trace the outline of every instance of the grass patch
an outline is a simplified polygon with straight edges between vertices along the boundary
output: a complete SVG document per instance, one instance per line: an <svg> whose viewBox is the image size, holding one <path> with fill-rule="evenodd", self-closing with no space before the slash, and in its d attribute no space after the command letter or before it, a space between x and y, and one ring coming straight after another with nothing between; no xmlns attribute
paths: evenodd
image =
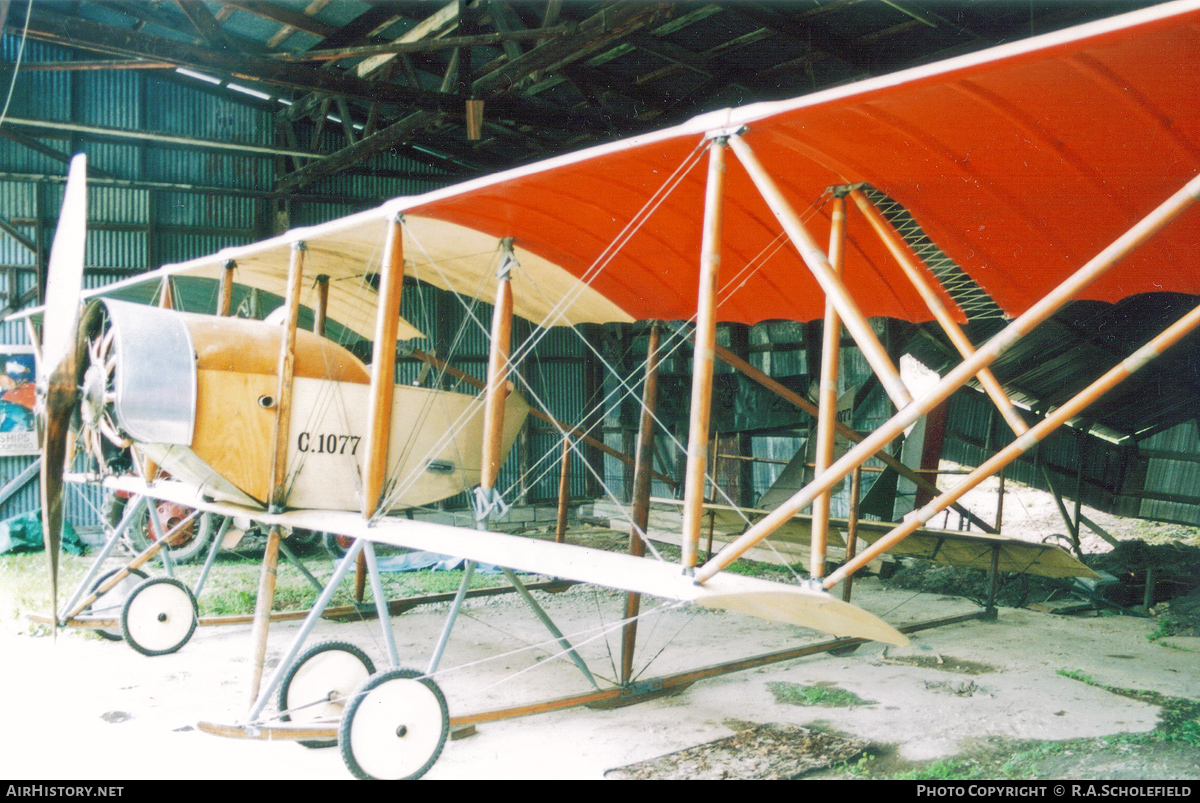
<svg viewBox="0 0 1200 803"><path fill-rule="evenodd" d="M1157 692L1108 686L1080 670L1060 669L1058 675L1119 695L1157 706L1161 711L1156 729L1147 733L1127 733L1059 741L1012 741L1000 738L990 739L958 756L927 762L911 762L899 758L893 745L872 745L865 756L854 762L845 762L817 776L826 779L915 780L1050 780L1063 778L1064 767L1086 764L1092 772L1101 771L1108 766L1120 774L1103 777L1152 779L1161 777L1194 778L1196 748L1200 743L1200 701L1171 697ZM1129 776L1130 768L1142 765L1144 776Z"/></svg>
<svg viewBox="0 0 1200 803"><path fill-rule="evenodd" d="M767 685L778 703L802 706L841 707L852 707L877 704L874 701L864 700L852 692L833 686L809 686L785 682L772 682Z"/></svg>
<svg viewBox="0 0 1200 803"><path fill-rule="evenodd" d="M49 635L49 627L30 624L24 617L29 613L50 614L50 588L45 554L40 552L0 556L0 622L23 632ZM198 599L201 616L244 615L254 613L262 561L261 550L241 550L219 554ZM384 573L383 580L385 595L390 599L429 594L454 592L461 585L462 569L436 572L428 570L404 573ZM281 557L278 569L273 611L306 610L314 604L319 592L299 571ZM59 567L59 607L66 603L92 565L92 557L63 554ZM302 558L306 567L322 584L332 573L334 562L321 553ZM202 570L202 564L175 565L174 576L193 590ZM352 571L333 597L332 606L350 605L353 601L354 581ZM476 573L471 577L470 588L483 588L507 584L501 576ZM106 560L103 572L125 566L128 556ZM161 562L153 561L145 567L150 576L162 576ZM368 583L365 600L370 605L373 598Z"/></svg>
<svg viewBox="0 0 1200 803"><path fill-rule="evenodd" d="M1139 734L1118 734L1106 738L1111 744L1130 744L1152 742L1161 742L1200 746L1200 701L1171 697L1152 691L1124 688L1106 685L1077 670L1058 670L1058 674L1114 694L1160 707L1159 725L1152 732Z"/></svg>
<svg viewBox="0 0 1200 803"><path fill-rule="evenodd" d="M969 760L948 759L935 761L924 766L891 776L891 780L927 780L956 781L980 779L985 777L985 768L975 761Z"/></svg>

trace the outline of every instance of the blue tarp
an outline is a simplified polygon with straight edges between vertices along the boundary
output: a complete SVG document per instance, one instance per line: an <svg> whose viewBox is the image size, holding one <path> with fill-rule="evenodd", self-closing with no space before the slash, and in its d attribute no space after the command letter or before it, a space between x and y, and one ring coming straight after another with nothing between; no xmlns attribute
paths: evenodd
<svg viewBox="0 0 1200 803"><path fill-rule="evenodd" d="M465 565L465 560L427 551L415 551L404 554L382 557L376 561L381 572L408 572L428 569L435 571L446 571L461 568ZM477 564L475 572L486 574L497 574L501 571L497 566L486 564Z"/></svg>

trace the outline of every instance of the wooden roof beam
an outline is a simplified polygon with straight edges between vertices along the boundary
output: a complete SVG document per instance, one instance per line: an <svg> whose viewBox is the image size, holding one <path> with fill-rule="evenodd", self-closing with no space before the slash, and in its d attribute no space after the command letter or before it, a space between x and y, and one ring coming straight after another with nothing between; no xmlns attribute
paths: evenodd
<svg viewBox="0 0 1200 803"><path fill-rule="evenodd" d="M395 40L397 44L415 42L422 39L443 36L458 27L459 5L456 1L447 4ZM396 57L396 54L382 54L365 60L354 67L354 74L360 78L368 76ZM478 8L479 2L477 0L472 5Z"/></svg>
<svg viewBox="0 0 1200 803"><path fill-rule="evenodd" d="M477 96L486 96L508 91L519 82L539 71L550 70L591 56L631 33L647 26L670 12L670 4L652 4L632 2L622 2L608 6L580 23L574 33L536 47L515 60L495 67L474 81L472 89Z"/></svg>
<svg viewBox="0 0 1200 803"><path fill-rule="evenodd" d="M228 36L222 26L204 4L199 0L174 0L204 40L214 47L235 51L239 49Z"/></svg>
<svg viewBox="0 0 1200 803"><path fill-rule="evenodd" d="M275 191L284 194L289 193L318 180L331 176L352 165L357 164L412 138L415 133L440 119L442 115L434 112L418 111L368 137L363 138L354 144L310 164L302 169L282 176L276 182Z"/></svg>
<svg viewBox="0 0 1200 803"><path fill-rule="evenodd" d="M309 11L313 4L298 13L284 6L262 0L226 0L225 7L240 10L273 22L277 22L293 31L300 31L325 39L337 34L339 27L314 19L315 11ZM321 3L321 8L328 3Z"/></svg>
<svg viewBox="0 0 1200 803"><path fill-rule="evenodd" d="M705 77L711 77L712 73L709 64L709 59L702 55L670 42L658 38L644 31L635 31L625 38L625 42L631 44L635 47Z"/></svg>
<svg viewBox="0 0 1200 803"><path fill-rule="evenodd" d="M82 48L118 55L155 59L198 70L233 76L237 79L373 102L377 100L402 107L413 107L427 111L463 113L465 98L383 82L369 81L354 76L247 55L234 55L187 43L54 14L38 8L30 21L29 37L74 48ZM603 130L599 121L586 117L564 117L561 109L516 98L496 98L488 104L492 111L527 123L565 126L587 130Z"/></svg>
<svg viewBox="0 0 1200 803"><path fill-rule="evenodd" d="M0 128L0 136L21 145L42 155L64 164L70 164L71 156L56 149L44 144L32 137L13 130L11 125ZM93 162L89 161L87 167L87 173L89 177L101 177L114 178L113 174L102 170L95 166Z"/></svg>
<svg viewBox="0 0 1200 803"><path fill-rule="evenodd" d="M548 39L568 33L571 29L567 24L547 28L529 29L518 31L426 39L410 42L393 42L384 44L352 46L314 50L292 53L281 53L272 57L278 60L293 62L324 61L335 61L352 58L361 58L370 56L421 53L450 48L510 44L517 40Z"/></svg>
<svg viewBox="0 0 1200 803"><path fill-rule="evenodd" d="M507 2L493 2L488 7L492 21L497 31L501 34L522 34L530 31ZM519 58L523 54L523 50L516 39L505 39L500 42L508 61L513 61ZM547 12L551 11L548 7Z"/></svg>
<svg viewBox="0 0 1200 803"><path fill-rule="evenodd" d="M203 37L197 36L197 28L184 14L174 14L167 11L170 6L157 6L133 0L96 0L97 4L107 7L136 21L132 33L138 33L148 24L159 26L175 32L187 37L192 44L203 44ZM232 42L235 50L247 53L262 53L266 50L261 43L225 32L226 38ZM35 8L35 15L40 11Z"/></svg>

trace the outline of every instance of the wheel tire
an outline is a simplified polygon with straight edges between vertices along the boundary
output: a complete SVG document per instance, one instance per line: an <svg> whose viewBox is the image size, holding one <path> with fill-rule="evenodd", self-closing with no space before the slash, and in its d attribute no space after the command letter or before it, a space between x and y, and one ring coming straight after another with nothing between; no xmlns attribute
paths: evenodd
<svg viewBox="0 0 1200 803"><path fill-rule="evenodd" d="M169 548L169 555L172 562L181 564L195 561L205 555L215 531L213 514L203 514L173 540L177 542L182 536L185 541ZM140 553L154 542L148 509L144 507L130 524L127 532L136 550ZM158 502L160 520L165 531L169 532L173 525L192 511L168 502Z"/></svg>
<svg viewBox="0 0 1200 803"><path fill-rule="evenodd" d="M372 675L356 692L347 706L339 728L339 743L344 762L354 777L365 780L413 780L421 777L433 766L443 749L448 733L449 716L445 698L437 684L416 670L390 669Z"/></svg>
<svg viewBox="0 0 1200 803"><path fill-rule="evenodd" d="M346 699L375 672L374 664L362 650L353 644L337 641L324 641L314 645L299 655L291 665L281 682L278 697L278 703L282 720L306 724L322 721L339 721L344 711ZM326 740L300 740L301 745L313 749L337 746L335 738ZM313 704L322 698L328 701Z"/></svg>
<svg viewBox="0 0 1200 803"><path fill-rule="evenodd" d="M148 656L166 655L176 652L189 641L198 623L197 605L192 592L181 582L172 578L160 577L144 581L133 590L125 601L121 616L121 628L124 639L134 650Z"/></svg>
<svg viewBox="0 0 1200 803"><path fill-rule="evenodd" d="M347 552L353 544L355 539L348 536L331 533L322 533L322 543L329 556L335 560L340 560Z"/></svg>
<svg viewBox="0 0 1200 803"><path fill-rule="evenodd" d="M149 577L143 572L134 568L128 576L111 589L103 594L83 611L83 615L105 617L110 615L120 617L125 602L136 586ZM118 629L96 628L92 630L102 638L111 641L121 641L123 637L118 624ZM93 582L88 591L89 595L122 569L115 569L102 575Z"/></svg>
<svg viewBox="0 0 1200 803"><path fill-rule="evenodd" d="M309 555L320 551L324 545L324 534L319 532L296 527L286 541L297 555Z"/></svg>

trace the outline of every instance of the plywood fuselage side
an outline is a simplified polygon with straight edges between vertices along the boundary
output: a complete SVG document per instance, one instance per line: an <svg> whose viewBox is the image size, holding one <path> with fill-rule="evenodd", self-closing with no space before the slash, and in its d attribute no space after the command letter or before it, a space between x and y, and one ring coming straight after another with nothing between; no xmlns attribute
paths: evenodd
<svg viewBox="0 0 1200 803"><path fill-rule="evenodd" d="M201 485L210 496L246 503L250 500L264 505L270 490L269 468L272 451L271 410L262 406L259 399L275 394L277 379L271 375L201 370L199 374L195 434L190 447L145 444L140 447L176 479ZM389 509L426 505L477 486L480 477L483 407L478 397L397 384L393 401L389 456ZM294 382L287 471L287 508L358 510L369 387L361 384L299 377ZM516 439L529 408L517 394L510 394L506 407L503 446L506 455Z"/></svg>
<svg viewBox="0 0 1200 803"><path fill-rule="evenodd" d="M183 314L195 348L197 392L192 442L188 445L141 443L137 446L176 479L197 485L214 498L265 506L270 493L277 397L279 390L277 367L284 328L254 321ZM369 402L369 372L355 356L330 340L302 330L297 332L287 457L286 507L328 510L360 510L361 482ZM389 440L388 509L426 505L470 489L480 481L483 404L477 396L396 384ZM515 393L508 394L502 440L503 453L510 451L528 412L528 405Z"/></svg>

